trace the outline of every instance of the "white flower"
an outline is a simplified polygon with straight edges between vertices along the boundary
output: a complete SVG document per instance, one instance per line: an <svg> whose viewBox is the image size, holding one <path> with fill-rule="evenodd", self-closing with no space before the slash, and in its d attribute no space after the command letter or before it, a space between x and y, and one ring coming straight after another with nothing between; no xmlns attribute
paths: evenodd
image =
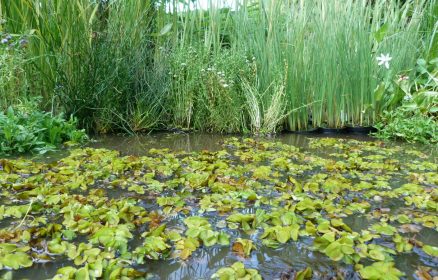
<svg viewBox="0 0 438 280"><path fill-rule="evenodd" d="M384 65L386 69L389 69L389 63L392 59L393 58L388 55L390 54L383 55L385 54L381 54L380 57L377 57L378 65L381 66L379 65Z"/></svg>
<svg viewBox="0 0 438 280"><path fill-rule="evenodd" d="M228 88L230 86L227 84L223 84L223 88Z"/></svg>

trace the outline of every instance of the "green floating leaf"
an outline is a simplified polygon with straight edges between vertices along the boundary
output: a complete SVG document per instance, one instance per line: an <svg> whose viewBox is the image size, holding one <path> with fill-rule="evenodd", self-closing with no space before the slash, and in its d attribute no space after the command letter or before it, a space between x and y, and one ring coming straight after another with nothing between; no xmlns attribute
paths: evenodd
<svg viewBox="0 0 438 280"><path fill-rule="evenodd" d="M390 262L378 262L374 263L370 266L363 267L359 272L361 276L363 279L378 280L396 280L400 279L401 276L404 276L404 273L400 271L396 268L394 267L394 263Z"/></svg>
<svg viewBox="0 0 438 280"><path fill-rule="evenodd" d="M259 274L257 270L253 269L246 269L243 263L239 262L237 262L228 267L222 268L212 275L211 279L239 279L258 280L262 280L262 278Z"/></svg>
<svg viewBox="0 0 438 280"><path fill-rule="evenodd" d="M424 252L431 256L438 257L438 247L436 247L428 245L424 245L422 248Z"/></svg>
<svg viewBox="0 0 438 280"><path fill-rule="evenodd" d="M29 255L23 252L16 252L14 253L6 254L0 258L0 264L3 264L2 265L16 270L23 267L28 267L32 266L33 262Z"/></svg>

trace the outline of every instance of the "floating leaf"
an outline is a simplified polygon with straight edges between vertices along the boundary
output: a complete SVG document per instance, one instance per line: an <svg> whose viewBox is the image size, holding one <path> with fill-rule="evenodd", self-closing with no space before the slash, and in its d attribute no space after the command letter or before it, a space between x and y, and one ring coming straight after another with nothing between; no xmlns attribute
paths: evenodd
<svg viewBox="0 0 438 280"><path fill-rule="evenodd" d="M436 247L428 245L424 245L422 248L424 252L431 256L436 257L438 257L438 247Z"/></svg>
<svg viewBox="0 0 438 280"><path fill-rule="evenodd" d="M363 268L359 271L360 274L363 279L382 280L398 280L400 276L404 276L404 274L394 267L394 263L390 262L377 262L370 265L372 266L367 266Z"/></svg>

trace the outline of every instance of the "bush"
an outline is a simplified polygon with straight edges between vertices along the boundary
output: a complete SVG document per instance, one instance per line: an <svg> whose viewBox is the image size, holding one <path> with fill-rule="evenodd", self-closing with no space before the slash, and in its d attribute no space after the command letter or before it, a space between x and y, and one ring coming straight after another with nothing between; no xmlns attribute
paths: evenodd
<svg viewBox="0 0 438 280"><path fill-rule="evenodd" d="M0 111L0 155L9 155L15 153L24 153L28 152L35 153L43 153L54 150L60 145L68 141L75 143L80 143L85 141L87 137L84 131L76 129L76 119L72 118L66 121L62 115L53 116L49 113L39 111L33 107L29 108L24 107L16 109L9 107L6 113Z"/></svg>
<svg viewBox="0 0 438 280"><path fill-rule="evenodd" d="M407 107L400 107L395 110L383 113L381 121L375 126L379 131L374 135L382 139L399 139L411 142L417 142L425 144L430 143L438 143L438 123L434 118L423 114L418 110L413 111L405 108Z"/></svg>
<svg viewBox="0 0 438 280"><path fill-rule="evenodd" d="M384 104L386 110L382 115L379 123L375 126L378 130L376 136L383 139L402 139L409 142L432 143L438 143L438 59L437 58L428 62L422 59L418 60L414 75L411 79L405 72L389 85L389 89L383 94L386 98Z"/></svg>

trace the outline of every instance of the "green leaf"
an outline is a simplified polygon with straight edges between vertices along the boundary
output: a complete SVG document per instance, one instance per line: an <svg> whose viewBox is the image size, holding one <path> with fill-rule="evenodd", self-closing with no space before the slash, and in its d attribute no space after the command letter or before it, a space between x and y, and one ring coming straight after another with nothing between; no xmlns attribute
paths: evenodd
<svg viewBox="0 0 438 280"><path fill-rule="evenodd" d="M398 280L400 276L404 276L404 274L394 267L394 263L390 262L375 262L377 263L373 263L371 266L363 267L359 272L360 274L363 279L380 280Z"/></svg>
<svg viewBox="0 0 438 280"><path fill-rule="evenodd" d="M330 244L329 244L325 250L326 255L331 259L335 261L340 261L343 257L344 255L342 251L342 247L340 243L337 241L334 242Z"/></svg>
<svg viewBox="0 0 438 280"><path fill-rule="evenodd" d="M169 23L167 24L160 30L159 35L160 36L162 36L168 33L172 29L173 23Z"/></svg>
<svg viewBox="0 0 438 280"><path fill-rule="evenodd" d="M6 266L16 270L22 267L28 267L32 266L33 263L31 258L26 253L22 252L17 252L13 253L7 254L0 258L0 263Z"/></svg>
<svg viewBox="0 0 438 280"><path fill-rule="evenodd" d="M424 245L422 248L424 252L431 256L438 257L438 247L436 247L428 245Z"/></svg>
<svg viewBox="0 0 438 280"><path fill-rule="evenodd" d="M385 23L373 34L375 39L377 42L378 43L382 42L385 37L387 33L389 28L389 24L387 23Z"/></svg>
<svg viewBox="0 0 438 280"><path fill-rule="evenodd" d="M295 276L294 280L301 280L312 279L312 274L313 272L311 268L309 267L308 267L303 270L297 272Z"/></svg>
<svg viewBox="0 0 438 280"><path fill-rule="evenodd" d="M372 251L371 249L368 253L370 257L371 258L375 260L381 261L385 260L385 256L382 251L374 249Z"/></svg>

